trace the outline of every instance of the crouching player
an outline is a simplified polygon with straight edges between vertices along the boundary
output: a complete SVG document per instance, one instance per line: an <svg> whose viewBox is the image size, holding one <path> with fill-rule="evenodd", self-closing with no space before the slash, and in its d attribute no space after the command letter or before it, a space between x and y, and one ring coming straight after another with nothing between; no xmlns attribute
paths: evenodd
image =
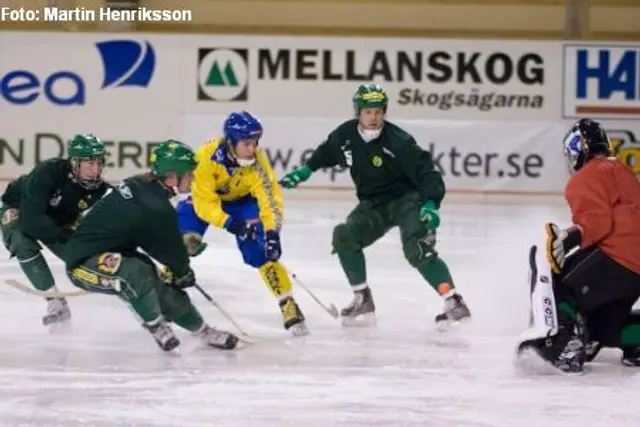
<svg viewBox="0 0 640 427"><path fill-rule="evenodd" d="M42 253L42 244L58 257L62 254L65 244L73 233L79 219L109 188L102 176L107 152L104 144L99 138L89 134L77 134L69 141L67 148L68 159L52 158L36 165L29 174L22 176L10 183L0 201L1 232L4 244L11 255L15 257L21 269L35 288L41 291L57 290L53 274ZM47 313L42 319L43 324L55 328L66 324L72 317L66 298L47 298Z"/></svg>
<svg viewBox="0 0 640 427"><path fill-rule="evenodd" d="M209 346L225 350L235 349L238 339L234 334L214 329L206 323L184 290L197 284L189 263L189 257L177 225L177 215L169 199L179 193L188 193L193 176L192 171L195 167L195 153L187 146L179 142L169 140L155 148L151 157L151 172L129 178L116 188L108 190L104 197L90 210L64 248L63 258L70 278L74 285L92 292L114 295L125 301L139 317L143 327L149 331L161 349L169 352L180 344L169 323L170 321L191 332ZM152 258L167 267L172 277L166 281L161 279Z"/></svg>
<svg viewBox="0 0 640 427"><path fill-rule="evenodd" d="M609 140L605 132L598 123L589 119L582 119L573 127L564 140L564 152L569 162L572 175L565 189L565 196L572 213L573 225L565 230L554 224L547 224L546 260L541 258L545 248L533 247L530 256L532 296L532 325L517 350L532 348L544 359L565 372L581 372L585 361L592 361L602 346L622 349L622 364L629 366L640 366L640 315L631 311L640 294L640 184L632 169L612 157Z"/></svg>
<svg viewBox="0 0 640 427"><path fill-rule="evenodd" d="M210 141L199 149L196 155L197 165L191 190L191 197L180 202L177 208L180 228L191 256L199 254L206 247L201 238L210 224L226 230L236 236L237 244L245 263L258 270L269 290L278 300L283 319L284 328L296 336L308 334L305 319L292 294L292 284L285 269L278 261L282 253L279 235L283 219L283 204L280 189L269 161L257 145L263 133L263 128L259 120L248 112L230 113L223 125L223 138Z"/></svg>

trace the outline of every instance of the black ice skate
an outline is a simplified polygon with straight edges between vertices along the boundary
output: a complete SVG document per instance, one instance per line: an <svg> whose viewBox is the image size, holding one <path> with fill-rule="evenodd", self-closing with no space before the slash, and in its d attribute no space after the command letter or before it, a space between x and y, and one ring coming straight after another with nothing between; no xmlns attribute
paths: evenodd
<svg viewBox="0 0 640 427"><path fill-rule="evenodd" d="M600 342L596 341L589 341L585 347L585 362L592 362L598 354L602 348L602 344Z"/></svg>
<svg viewBox="0 0 640 427"><path fill-rule="evenodd" d="M566 373L579 373L583 372L583 367L585 360L585 346L578 336L573 336L569 341L559 356L553 363L555 367Z"/></svg>
<svg viewBox="0 0 640 427"><path fill-rule="evenodd" d="M205 324L200 331L193 333L198 337L207 345L222 350L230 350L235 349L239 340L238 337L231 333L219 330Z"/></svg>
<svg viewBox="0 0 640 427"><path fill-rule="evenodd" d="M305 318L299 307L293 298L289 297L280 301L279 304L283 319L283 327L287 330L294 336L301 336L308 335L309 331L305 323Z"/></svg>
<svg viewBox="0 0 640 427"><path fill-rule="evenodd" d="M48 326L54 326L61 325L68 322L71 317L71 313L69 309L68 304L65 298L47 298L47 311L46 315L42 319L43 325Z"/></svg>
<svg viewBox="0 0 640 427"><path fill-rule="evenodd" d="M175 335L169 324L162 318L157 319L143 324L143 327L149 331L160 348L164 351L168 352L174 349L180 345L180 341Z"/></svg>
<svg viewBox="0 0 640 427"><path fill-rule="evenodd" d="M622 358L621 363L626 366L635 367L640 367L640 350L639 346L634 348L624 349Z"/></svg>
<svg viewBox="0 0 640 427"><path fill-rule="evenodd" d="M440 324L449 322L450 321L458 321L470 318L471 316L470 310L464 301L461 295L456 293L445 299L444 309L443 313L438 314L435 318L436 323Z"/></svg>
<svg viewBox="0 0 640 427"><path fill-rule="evenodd" d="M575 319L571 319L567 314L560 312L558 315L558 332L554 339L549 341L546 354L549 361L558 369L566 373L582 373L584 364L586 360L586 350L587 346L585 345L586 333L585 321L582 315L576 314Z"/></svg>
<svg viewBox="0 0 640 427"><path fill-rule="evenodd" d="M345 326L366 326L375 323L375 306L371 291L369 287L354 291L354 297L351 303L341 310L340 314L342 318L342 324Z"/></svg>

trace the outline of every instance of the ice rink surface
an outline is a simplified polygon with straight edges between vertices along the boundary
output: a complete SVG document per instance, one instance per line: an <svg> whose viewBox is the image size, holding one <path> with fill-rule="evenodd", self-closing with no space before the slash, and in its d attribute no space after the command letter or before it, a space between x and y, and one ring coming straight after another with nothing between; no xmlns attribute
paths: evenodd
<svg viewBox="0 0 640 427"><path fill-rule="evenodd" d="M200 282L258 341L253 345L231 354L200 347L185 331L178 331L183 343L181 355L163 354L120 301L108 296L81 296L69 300L73 316L72 332L52 336L40 323L46 304L38 298L21 293L3 284L0 288L0 426L164 426L275 427L398 426L467 427L639 426L640 374L619 365L617 351L604 352L584 376L528 375L514 368L513 351L517 336L525 329L528 320L527 247L541 237L542 224L551 219L566 227L571 219L560 200L466 200L452 195L443 207L437 245L473 313L473 322L442 333L436 329L432 318L442 309L442 302L404 259L396 229L366 251L369 279L377 305L378 324L372 328L346 329L320 309L302 289L295 291L312 335L293 339L281 329L279 309L254 270L243 265L232 238L224 232L212 229L205 239L211 244L204 254L192 262ZM283 262L322 299L343 307L352 296L335 256L330 254L331 229L353 207L353 200L345 195L300 193L287 199ZM195 290L190 292L196 304L213 325L231 327ZM9 262L7 251L0 249L0 277L25 280L16 262ZM59 261L46 253L62 290L73 290Z"/></svg>

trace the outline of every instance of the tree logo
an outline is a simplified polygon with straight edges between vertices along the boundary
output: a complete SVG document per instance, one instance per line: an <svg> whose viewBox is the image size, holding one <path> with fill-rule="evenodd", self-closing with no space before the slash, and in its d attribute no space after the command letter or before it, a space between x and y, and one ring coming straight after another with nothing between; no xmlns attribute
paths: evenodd
<svg viewBox="0 0 640 427"><path fill-rule="evenodd" d="M216 48L199 48L198 53L198 101L214 101L223 102L248 101L248 49Z"/></svg>

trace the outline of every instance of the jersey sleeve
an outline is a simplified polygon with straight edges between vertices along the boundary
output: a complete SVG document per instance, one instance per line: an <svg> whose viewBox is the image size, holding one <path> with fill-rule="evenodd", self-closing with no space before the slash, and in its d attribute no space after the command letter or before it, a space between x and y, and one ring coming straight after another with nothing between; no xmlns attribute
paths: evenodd
<svg viewBox="0 0 640 427"><path fill-rule="evenodd" d="M343 159L341 153L340 145L343 139L340 135L339 129L336 129L328 135L327 139L318 146L313 152L310 158L307 160L306 165L313 171L324 168L329 168L343 164Z"/></svg>
<svg viewBox="0 0 640 427"><path fill-rule="evenodd" d="M200 148L196 154L197 167L194 171L194 180L191 186L191 194L195 212L203 220L219 228L223 227L229 216L223 211L220 197L218 196L215 181L216 168L219 166L212 158L215 151L216 144L210 143Z"/></svg>
<svg viewBox="0 0 640 427"><path fill-rule="evenodd" d="M257 201L260 214L260 219L266 231L273 230L278 231L281 229L283 221L283 200L281 191L274 172L263 152L259 151L257 154L256 167L256 175L254 181L251 186L251 194Z"/></svg>
<svg viewBox="0 0 640 427"><path fill-rule="evenodd" d="M53 243L61 239L62 233L62 228L51 218L47 214L49 203L54 193L57 180L57 171L54 164L44 163L35 168L24 184L22 199L20 205L20 210L19 219L21 228L24 233L29 236L45 243Z"/></svg>
<svg viewBox="0 0 640 427"><path fill-rule="evenodd" d="M416 188L420 195L423 202L432 201L439 207L445 195L446 190L444 181L441 174L435 167L430 153L422 149L411 136L405 135L395 147L396 158L408 179Z"/></svg>
<svg viewBox="0 0 640 427"><path fill-rule="evenodd" d="M573 176L566 187L565 196L571 210L573 223L579 226L582 231L581 247L585 248L596 244L606 237L612 230L613 224L612 198L615 197L616 191L615 185L609 185L610 177L595 176L597 169L589 169Z"/></svg>

